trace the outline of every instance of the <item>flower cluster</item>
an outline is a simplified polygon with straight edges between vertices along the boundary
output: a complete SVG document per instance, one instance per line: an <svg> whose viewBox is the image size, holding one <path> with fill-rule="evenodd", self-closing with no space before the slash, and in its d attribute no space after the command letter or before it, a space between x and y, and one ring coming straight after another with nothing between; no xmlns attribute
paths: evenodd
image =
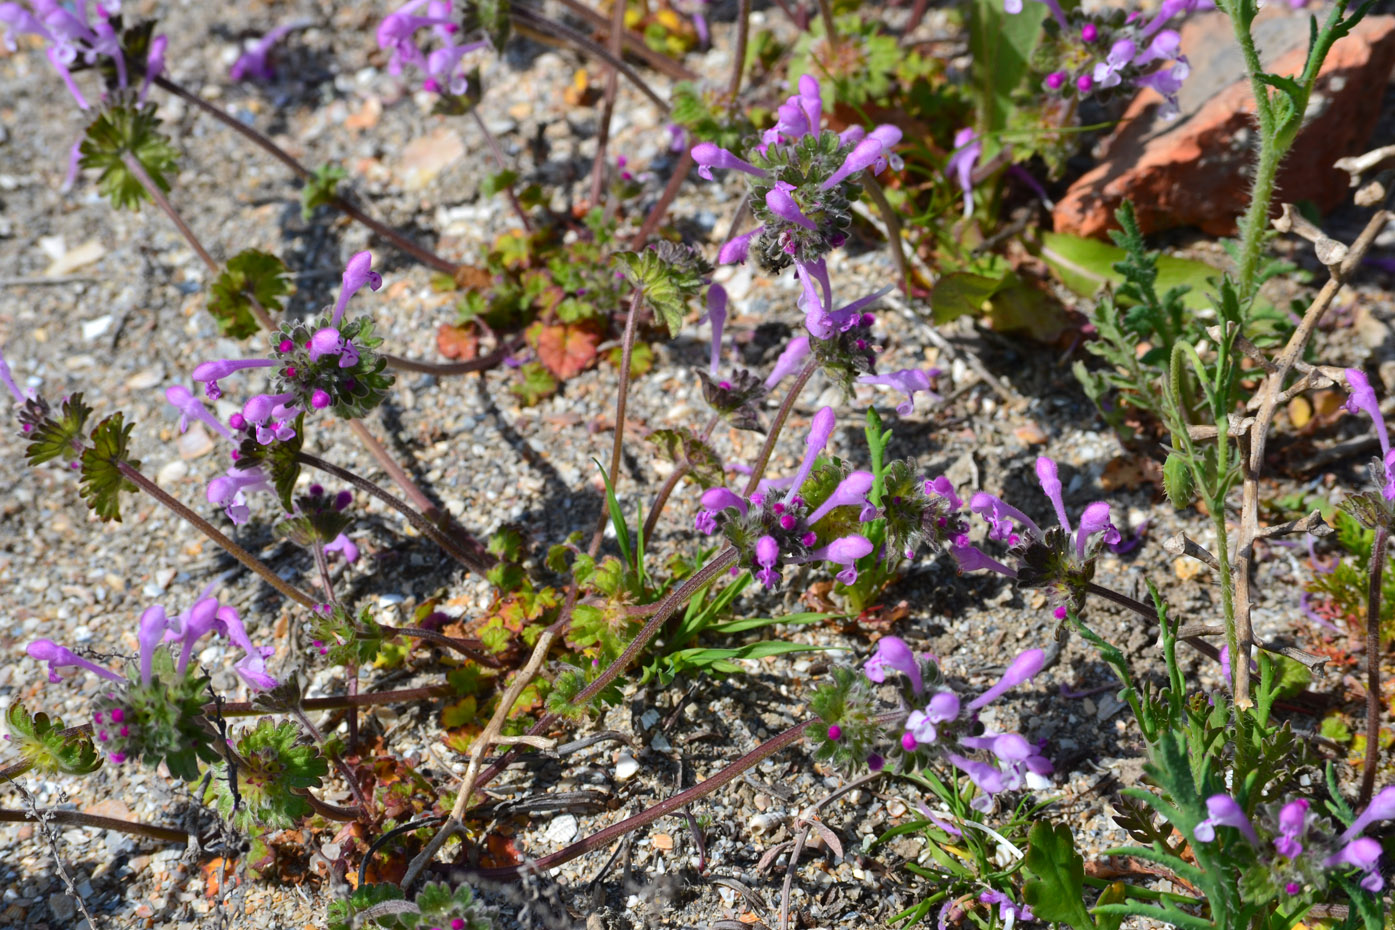
<svg viewBox="0 0 1395 930"><path fill-rule="evenodd" d="M307 19L297 19L275 27L260 37L247 43L243 51L229 69L229 79L236 82L247 80L265 82L273 80L276 73L269 60L270 52L275 45L292 32L310 27L314 23Z"/></svg>
<svg viewBox="0 0 1395 930"><path fill-rule="evenodd" d="M1180 53L1180 33L1169 24L1197 8L1198 0L1164 0L1153 17L1117 10L1090 14L1078 9L1066 15L1053 0L1042 0L1054 13L1047 26L1047 37L1036 50L1036 60L1046 72L1042 87L1047 93L1065 96L1107 96L1149 86L1165 98L1164 117L1171 120L1177 116L1177 95L1191 68L1186 57ZM1022 9L1021 0L1006 0L1007 12L1016 13Z"/></svg>
<svg viewBox="0 0 1395 930"><path fill-rule="evenodd" d="M775 273L793 264L803 286L802 308L811 321L810 333L826 339L834 326L825 255L845 243L852 219L850 203L858 194L857 177L869 169L875 174L901 163L892 150L900 141L901 131L893 125L878 126L869 133L857 126L838 134L822 128L822 98L818 81L807 74L799 80L798 91L777 110L777 121L743 157L710 142L699 143L690 150L701 176L711 180L713 168L739 171L748 176L752 210L760 226L725 243L719 254L719 262L745 262L754 243L761 266ZM822 295L815 291L814 282L822 283ZM851 313L838 323L857 320Z"/></svg>
<svg viewBox="0 0 1395 930"><path fill-rule="evenodd" d="M1307 799L1261 805L1254 820L1247 816L1241 804L1229 794L1218 793L1205 800L1209 816L1194 827L1193 838L1200 843L1209 844L1227 841L1218 828L1233 830L1245 843L1230 843L1246 864L1242 887L1248 900L1265 901L1281 896L1294 897L1309 891L1320 893L1326 889L1329 872L1355 867L1361 873L1360 886L1368 892L1379 893L1385 886L1379 870L1380 842L1360 835L1371 822L1395 819L1395 786L1380 791L1348 828L1338 834L1330 819L1313 811Z"/></svg>
<svg viewBox="0 0 1395 930"><path fill-rule="evenodd" d="M377 41L380 48L392 51L388 66L390 74L400 75L406 66L424 73L423 89L436 93L464 94L468 88L467 74L463 62L466 55L491 45L487 38L465 43L456 43L456 35L461 29L454 19L451 0L411 0L382 20L377 31ZM431 51L425 51L418 37L423 30L435 35L437 47Z"/></svg>
<svg viewBox="0 0 1395 930"><path fill-rule="evenodd" d="M1094 562L1102 547L1119 545L1121 534L1110 521L1110 504L1098 500L1085 507L1074 530L1064 505L1062 486L1054 460L1039 456L1035 470L1043 492L1053 506L1060 525L1044 531L1021 510L984 491L972 495L967 509L988 523L988 539L1009 544L1008 556L1016 565L1011 568L970 543L967 535L955 540L950 550L962 571L988 570L1016 579L1020 587L1047 588L1057 619L1064 619L1069 611L1083 609L1087 584L1093 579Z"/></svg>
<svg viewBox="0 0 1395 930"><path fill-rule="evenodd" d="M1395 452L1391 446L1388 429L1374 391L1364 373L1358 369L1347 369L1344 373L1350 392L1344 408L1352 414L1364 413L1372 419L1381 449L1380 459L1372 461L1370 467L1372 482L1380 491L1375 493L1353 495L1343 502L1342 507L1370 529L1380 524L1388 528L1395 524L1395 513L1391 510L1395 501Z"/></svg>
<svg viewBox="0 0 1395 930"><path fill-rule="evenodd" d="M372 321L365 316L343 323L348 300L365 285L376 291L382 284L382 277L371 270L371 254L365 251L355 254L346 265L339 297L331 312L316 324L289 323L272 336L273 352L272 358L224 359L203 362L194 369L192 379L205 385L205 395L215 401L223 395L220 380L239 371L257 368L274 368L272 392L253 395L229 421L230 429L263 446L295 437L294 420L305 411L329 409L343 418L359 417L381 402L393 376L384 374L387 361L372 351L381 341L372 336ZM197 412L180 407L187 415L198 416Z"/></svg>
<svg viewBox="0 0 1395 930"><path fill-rule="evenodd" d="M1031 679L1043 668L1045 656L1041 650L1028 650L1017 657L994 686L967 702L945 683L935 657L915 654L903 640L889 635L878 641L876 651L863 667L863 675L835 674L835 685L820 690L812 705L825 725L814 732L818 758L830 758L850 768L863 764L877 772L887 765L889 757L902 770L917 770L938 756L964 773L980 792L970 806L987 811L998 793L1025 788L1044 789L1054 766L1040 753L1041 748L1016 733L978 733L978 712L1007 691ZM884 684L892 672L900 673L898 692L902 700L902 712L890 723L876 712L875 699L866 683Z"/></svg>
<svg viewBox="0 0 1395 930"><path fill-rule="evenodd" d="M73 70L110 63L116 89L127 89L129 76L126 54L122 47L121 0L108 0L90 6L86 2L73 5L61 4L55 0L30 0L29 9L16 2L0 3L0 26L4 27L4 45L12 53L18 48L13 37L17 34L34 34L47 44L46 56L61 78L80 109L87 110L91 106L73 78ZM139 99L143 100L150 82L163 71L166 37L162 35L149 39L146 48L146 59L141 69L144 76L139 91Z"/></svg>
<svg viewBox="0 0 1395 930"><path fill-rule="evenodd" d="M169 617L162 605L152 605L141 614L137 627L138 656L125 675L91 661L48 639L33 640L25 649L30 657L47 664L50 682L61 682L57 669L68 667L81 668L117 686L102 696L99 709L93 714L93 734L98 745L113 764L140 756L152 765L165 760L173 773L189 779L197 777L196 759L215 760L202 719L207 679L191 661L195 645L209 633L221 635L245 653L233 668L249 687L260 692L274 688L279 684L266 670L266 662L275 652L274 648L254 645L236 609L221 603L207 591L191 606L175 617Z"/></svg>

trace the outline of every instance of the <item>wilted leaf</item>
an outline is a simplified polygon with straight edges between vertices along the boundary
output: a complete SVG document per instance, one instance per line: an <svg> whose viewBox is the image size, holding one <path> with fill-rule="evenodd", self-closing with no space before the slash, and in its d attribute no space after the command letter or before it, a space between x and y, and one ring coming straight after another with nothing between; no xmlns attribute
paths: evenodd
<svg viewBox="0 0 1395 930"><path fill-rule="evenodd" d="M455 360L469 360L476 358L478 347L478 335L474 324L459 326L447 324L441 324L438 329L437 338L438 351L447 358Z"/></svg>
<svg viewBox="0 0 1395 930"><path fill-rule="evenodd" d="M536 332L535 345L539 359L554 375L563 380L573 377L590 366L594 362L601 339L601 333L589 324L569 324L540 327Z"/></svg>

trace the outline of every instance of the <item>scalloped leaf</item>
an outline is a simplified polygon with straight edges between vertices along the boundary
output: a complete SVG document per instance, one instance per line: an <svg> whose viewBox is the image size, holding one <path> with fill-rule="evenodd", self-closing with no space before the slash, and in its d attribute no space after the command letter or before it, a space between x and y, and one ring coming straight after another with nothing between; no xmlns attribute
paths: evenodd
<svg viewBox="0 0 1395 930"><path fill-rule="evenodd" d="M141 463L128 457L128 443L134 424L125 424L123 413L117 412L100 422L91 434L92 446L84 450L81 459L81 493L90 508L104 521L120 522L119 497L121 491L135 492L140 489L122 474L118 467L119 462L138 470Z"/></svg>
<svg viewBox="0 0 1395 930"><path fill-rule="evenodd" d="M103 763L102 757L96 752L90 737L82 733L65 733L62 718L51 718L43 712L30 715L21 703L17 701L7 709L6 720L13 744L17 744L18 752L37 769L46 773L60 772L71 775L84 775L96 771Z"/></svg>
<svg viewBox="0 0 1395 930"><path fill-rule="evenodd" d="M82 438L92 408L85 404L82 393L78 392L64 400L58 418L47 416L40 419L29 434L31 438L26 450L26 456L31 466L66 456L73 460L78 458L84 445Z"/></svg>
<svg viewBox="0 0 1395 930"><path fill-rule="evenodd" d="M229 260L226 268L211 285L208 301L208 309L224 335L238 339L247 338L261 329L251 309L251 297L274 316L283 310L282 296L294 290L285 263L274 254L254 249L245 249Z"/></svg>
<svg viewBox="0 0 1395 930"><path fill-rule="evenodd" d="M168 177L177 173L178 151L159 130L156 104L124 102L118 97L116 103L98 115L88 127L80 148L80 167L100 169L99 189L117 209L138 209L142 201L152 199L144 185L123 160L125 153L133 155L155 186L164 193L172 189Z"/></svg>

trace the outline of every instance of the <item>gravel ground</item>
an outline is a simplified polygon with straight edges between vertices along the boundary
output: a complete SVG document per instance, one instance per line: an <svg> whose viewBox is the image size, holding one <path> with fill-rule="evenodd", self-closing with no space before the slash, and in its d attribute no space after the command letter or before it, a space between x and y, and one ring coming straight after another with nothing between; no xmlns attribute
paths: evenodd
<svg viewBox="0 0 1395 930"><path fill-rule="evenodd" d="M211 442L180 435L161 391L203 359L243 354L247 347L220 339L203 306L207 272L158 212L113 213L86 177L67 195L58 191L81 120L40 54L0 56L0 343L20 380L52 397L82 391L100 414L125 410L144 470L191 504L220 466ZM350 187L369 211L455 258L468 258L515 222L499 201L478 198L478 183L492 168L473 122L429 115L429 101L400 93L371 38L382 4L182 5L126 2L141 14L160 8L173 77L266 131L309 165L334 160L350 169ZM1068 371L1078 347L1044 347L960 324L933 341L918 306L882 314L896 347L884 366L939 365L946 402L894 420L892 451L967 486L1037 502L1031 463L1041 453L1060 461L1072 511L1105 493L1146 545L1101 562L1097 581L1130 592L1151 578L1189 618L1214 616L1217 595L1207 576L1169 558L1157 543L1181 529L1207 543L1205 518L1173 512L1095 415ZM98 686L88 678L52 687L22 645L41 635L100 656L135 652L134 619L153 600L181 610L216 576L259 642L282 636L293 613L194 530L140 497L129 497L122 524L91 521L66 471L25 468L13 442L0 460L0 578L0 704L18 700L75 721L85 717ZM517 406L504 372L451 380L408 374L370 425L436 499L474 533L517 523L538 549L593 525L600 506L591 458L609 455L615 370L604 363L534 409ZM536 814L518 822L517 849L540 856L710 775L761 741L804 719L807 698L829 662L866 655L867 631L800 626L782 635L833 651L750 662L744 674L724 680L634 687L594 730L619 730L631 748L601 742L558 763L516 769L499 781L500 796L520 798L584 785L604 793L604 812ZM608 852L579 858L524 891L563 906L562 925L700 927L721 919L777 919L786 857L758 873L762 852L792 837L790 821L841 783L796 750L778 755L692 810L706 825L706 872L682 818L669 818L635 834L623 861L607 866ZM322 214L303 222L290 174L175 99L155 97L185 157L171 196L218 258L250 245L277 251L297 272L296 312L331 301L346 257L371 246L386 286L356 298L355 310L373 313L391 352L434 360L436 325L453 320L450 296L432 292L429 273L345 220ZM210 860L146 840L74 828L58 832L56 849L99 927L318 927L333 886L320 866L337 855L328 831L309 841L312 875L302 882L245 882L221 894ZM1056 667L996 706L997 723L1051 741L1057 816L1075 821L1086 856L1124 839L1107 816L1113 792L1139 779L1141 741L1109 689L1070 699L1060 689L1095 690L1112 681L1093 653L1072 641ZM823 811L846 855L818 844L795 872L791 901L803 927L874 927L918 900L927 886L898 865L925 856L919 839L905 837L866 855L864 842L907 818L917 797L889 781L851 792ZM943 559L918 563L890 593L907 606L894 631L939 656L955 681L982 688L1011 654L1046 644L1053 623L1041 603L992 578L962 577ZM599 108L568 105L559 92L576 68L575 58L520 39L502 61L482 62L487 93L480 112L522 174L583 200ZM401 622L433 595L454 615L468 616L488 605L488 586L444 565L435 549L389 511L361 500L353 534L366 557L340 577L345 590L375 598L383 622ZM22 784L38 803L158 822L201 823L189 788L131 765L106 767L84 781L27 776ZM0 926L85 927L64 889L54 846L30 825L0 827ZM656 346L656 366L631 391L630 429L693 424L706 417L691 369L705 357L706 330L690 323L673 342ZM1359 363L1373 350L1392 372L1383 275L1342 300L1349 324L1323 335L1327 362ZM673 164L659 112L625 86L612 139L656 198ZM221 80L242 36L299 14L317 22L285 47L277 82L257 89ZM738 271L727 279L737 332L769 319L793 319L794 284ZM712 244L729 223L739 197L736 185L687 184L670 216ZM461 758L441 747L438 714L379 715L394 730L391 747L449 786L431 752L462 771ZM869 247L846 249L830 267L839 292L855 297L895 277L887 256ZM1154 635L1134 619L1099 604L1090 613L1096 628L1138 662L1155 661ZM234 535L287 577L310 585L314 565L253 521ZM323 421L311 439L318 453L387 483L347 428ZM626 507L666 474L633 441L619 488ZM816 383L796 411L776 465L789 473L812 411L838 398ZM652 546L663 553L688 544L693 493L680 491ZM1276 593L1258 615L1262 635L1291 633L1305 624L1291 597ZM1259 590L1279 592L1305 571L1291 550L1271 550ZM804 609L808 579L795 579L781 598L753 597L742 607L753 615ZM716 49L688 63L718 81L729 71L725 23L716 24ZM760 437L719 429L713 439L724 456L749 460ZM851 403L834 449L858 460L862 420ZM229 696L239 688L216 644L199 655ZM1280 445L1298 455L1339 436L1331 429ZM1009 386L1001 397L974 372L977 359ZM409 684L435 681L431 662L416 661ZM337 693L343 684L321 674L309 693ZM506 915L518 915L518 901L488 890ZM1320 469L1301 478L1319 488L1337 479ZM1188 671L1212 687L1215 672L1196 663ZM433 173L421 165L434 154L449 162Z"/></svg>

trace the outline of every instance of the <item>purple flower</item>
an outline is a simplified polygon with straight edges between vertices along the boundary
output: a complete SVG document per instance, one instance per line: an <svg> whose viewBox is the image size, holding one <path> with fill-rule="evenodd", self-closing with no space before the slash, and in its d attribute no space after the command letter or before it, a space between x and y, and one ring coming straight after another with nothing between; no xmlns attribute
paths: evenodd
<svg viewBox="0 0 1395 930"><path fill-rule="evenodd" d="M914 735L918 742L928 744L935 742L938 736L937 725L954 719L959 715L960 703L957 695L950 691L941 691L932 697L926 710L914 710L907 717L905 729Z"/></svg>
<svg viewBox="0 0 1395 930"><path fill-rule="evenodd" d="M0 380L14 397L17 404L22 405L29 399L25 393L20 390L4 357L2 347L0 347ZM806 354L807 352L807 339L806 341Z"/></svg>
<svg viewBox="0 0 1395 930"><path fill-rule="evenodd" d="M970 511L984 518L989 524L989 538L1014 544L1016 540L1016 526L1021 525L1023 529L1038 539L1043 539L1044 535L1036 523L1020 511L993 495L983 492L976 492L970 500L969 505Z"/></svg>
<svg viewBox="0 0 1395 930"><path fill-rule="evenodd" d="M1386 484L1382 491L1384 497L1388 500L1395 500L1395 457L1392 453L1387 427L1379 408L1375 393L1364 373L1357 369L1346 369L1345 373L1350 392L1349 396L1344 406L1349 413L1364 413L1372 419L1380 444L1386 472Z"/></svg>
<svg viewBox="0 0 1395 930"><path fill-rule="evenodd" d="M796 276L801 284L802 292L797 304L806 314L806 327L813 336L822 339L830 339L839 326L831 311L831 288L825 260L821 258L814 262L795 262Z"/></svg>
<svg viewBox="0 0 1395 930"><path fill-rule="evenodd" d="M194 645L204 636L216 628L219 603L217 599L208 595L214 589L211 584L199 599L169 625L164 635L165 641L175 641L180 643L180 653L176 666L176 671L181 674L185 671L191 658Z"/></svg>
<svg viewBox="0 0 1395 930"><path fill-rule="evenodd" d="M301 19L277 26L258 39L246 45L242 53L230 68L229 77L232 81L239 82L248 78L259 81L271 81L275 76L275 71L269 63L268 56L273 46L291 32L312 25L309 20Z"/></svg>
<svg viewBox="0 0 1395 930"><path fill-rule="evenodd" d="M451 94L460 95L467 93L469 84L466 71L462 63L467 54L489 47L490 43L486 38L477 41L458 45L449 44L430 53L426 58L424 69L427 75L423 82L423 89L435 93L441 93L444 86Z"/></svg>
<svg viewBox="0 0 1395 930"><path fill-rule="evenodd" d="M971 807L981 810L987 807L987 798L1007 789L1002 771L992 764L970 760L960 755L951 753L947 755L948 761L967 775L975 786L986 796L971 803ZM980 804L980 799L986 803Z"/></svg>
<svg viewBox="0 0 1395 930"><path fill-rule="evenodd" d="M1029 905L1019 905L1012 901L1006 894L991 889L980 894L979 899L981 903L992 904L997 904L999 908L999 916L1003 923L1003 930L1010 930L1016 921L1036 921Z"/></svg>
<svg viewBox="0 0 1395 930"><path fill-rule="evenodd" d="M1301 798L1290 802L1281 809L1278 818L1279 837L1274 840L1276 851L1283 856L1294 860L1303 850L1302 840L1306 831L1306 823L1309 801Z"/></svg>
<svg viewBox="0 0 1395 930"><path fill-rule="evenodd" d="M911 680L913 694L920 695L924 687L919 662L910 648L902 639L894 636L885 636L878 641L875 653L864 665L864 673L868 679L875 683L884 683L887 669L899 671Z"/></svg>
<svg viewBox="0 0 1395 930"><path fill-rule="evenodd" d="M231 607L221 607L217 612L217 624L226 637L245 652L245 656L234 665L234 669L253 690L269 690L278 686L278 682L265 672L265 660L275 654L274 647L257 647L251 641L236 609Z"/></svg>
<svg viewBox="0 0 1395 930"><path fill-rule="evenodd" d="M1054 461L1044 456L1036 459L1035 470L1043 492L1053 505L1060 525L1067 533L1071 532L1071 525L1063 502L1062 491L1062 485L1059 479L1057 466Z"/></svg>
<svg viewBox="0 0 1395 930"><path fill-rule="evenodd" d="M958 131L954 138L954 150L945 165L945 172L956 179L963 193L965 218L971 217L973 210L973 170L982 153L982 143L974 129L965 128ZM1021 0L1016 0L1018 9L1009 12L1020 12Z"/></svg>
<svg viewBox="0 0 1395 930"><path fill-rule="evenodd" d="M138 93L138 98L141 102L145 101L149 87L155 78L160 77L165 69L165 53L168 42L167 37L163 34L155 36L150 40L141 88Z"/></svg>
<svg viewBox="0 0 1395 930"><path fill-rule="evenodd" d="M709 373L713 376L718 375L721 352L721 342L723 330L727 315L727 306L728 300L726 291L720 284L712 283L709 287L707 297L707 318L711 324L712 332Z"/></svg>
<svg viewBox="0 0 1395 930"><path fill-rule="evenodd" d="M691 150L691 154L698 167L698 175L707 180L714 180L711 170L715 168L740 171L755 176L765 178L767 174L724 148L710 142L696 144Z"/></svg>
<svg viewBox="0 0 1395 930"><path fill-rule="evenodd" d="M863 523L875 517L875 509L867 502L867 495L871 491L875 478L869 471L853 471L841 481L830 496L814 511L805 518L808 525L813 526L832 510L842 506L858 506L862 508L859 518ZM871 517L866 516L869 509L873 512Z"/></svg>
<svg viewBox="0 0 1395 930"><path fill-rule="evenodd" d="M1260 842L1248 818L1238 803L1229 795L1221 793L1209 797L1206 801L1209 817L1198 824L1193 831L1194 838L1200 842L1209 843L1215 839L1215 827L1220 826L1227 826L1239 830L1257 848Z"/></svg>
<svg viewBox="0 0 1395 930"><path fill-rule="evenodd" d="M1013 660L998 683L969 703L966 708L971 712L976 711L996 699L1008 690L1029 680L1042 670L1045 662L1045 653L1039 649L1026 650Z"/></svg>
<svg viewBox="0 0 1395 930"><path fill-rule="evenodd" d="M169 623L162 605L153 605L144 611L139 619L138 634L140 671L142 684L148 685L151 679L154 651L162 642Z"/></svg>
<svg viewBox="0 0 1395 930"><path fill-rule="evenodd" d="M891 155L892 148L901 140L901 130L894 126L886 125L858 142L837 171L822 183L821 188L827 191L851 175L870 168L875 168L877 173L886 165Z"/></svg>
<svg viewBox="0 0 1395 930"><path fill-rule="evenodd" d="M788 506L796 495L811 471L815 461L827 444L836 425L836 414L832 407L827 406L820 409L812 419L809 435L806 439L806 452L800 467L783 500L784 504Z"/></svg>
<svg viewBox="0 0 1395 930"><path fill-rule="evenodd" d="M969 572L987 570L1009 577L1016 577L1016 571L989 556L977 547L969 545L952 545L950 550L952 555L955 559L961 572Z"/></svg>
<svg viewBox="0 0 1395 930"><path fill-rule="evenodd" d="M183 433L187 431L191 417L206 424L230 441L236 441L233 432L224 424L210 413L200 400L190 391L181 385L172 385L165 390L166 400L180 411L179 431Z"/></svg>
<svg viewBox="0 0 1395 930"><path fill-rule="evenodd" d="M275 493L266 473L259 467L240 469L234 467L228 470L227 474L211 480L206 488L206 499L213 504L223 506L228 517L236 526L246 522L250 515L250 510L245 503L245 495L253 491L262 490Z"/></svg>
<svg viewBox="0 0 1395 930"><path fill-rule="evenodd" d="M340 533L329 543L323 545L323 551L327 556L332 552L340 552L348 563L355 563L359 556L359 549L347 535Z"/></svg>
<svg viewBox="0 0 1395 930"><path fill-rule="evenodd" d="M1088 505L1082 512L1075 538L1077 557L1084 560L1087 540L1097 533L1102 533L1102 540L1107 545L1117 545L1122 538L1119 532L1110 521L1110 508L1107 502L1095 502Z"/></svg>
<svg viewBox="0 0 1395 930"><path fill-rule="evenodd" d="M948 503L951 509L958 510L963 508L964 502L958 497L952 484L946 476L939 476L933 479L927 479L924 484L924 493L928 496L938 496L944 498Z"/></svg>
<svg viewBox="0 0 1395 930"><path fill-rule="evenodd" d="M309 355L312 362L316 362L326 355L338 355L343 352L346 343L337 327L324 327L319 329L312 335L308 345Z"/></svg>
<svg viewBox="0 0 1395 930"><path fill-rule="evenodd" d="M342 287L331 318L331 325L337 327L342 317L349 299L366 284L374 291L380 289L383 283L381 275L371 270L372 257L370 251L362 251L352 256L347 264L342 279Z"/></svg>
<svg viewBox="0 0 1395 930"><path fill-rule="evenodd" d="M873 544L862 535L851 534L833 541L828 545L810 554L813 559L821 559L843 566L843 570L836 574L837 580L845 585L851 585L855 583L858 575L855 563L873 551Z"/></svg>
<svg viewBox="0 0 1395 930"><path fill-rule="evenodd" d="M1378 893L1384 888L1384 882L1378 871L1381 844L1374 839L1363 837L1349 843L1336 853L1324 860L1324 867L1333 868L1345 865L1354 866L1366 873L1360 883L1361 887L1371 893Z"/></svg>
<svg viewBox="0 0 1395 930"><path fill-rule="evenodd" d="M756 574L756 578L767 587L772 587L781 575L775 568L779 555L779 542L769 535L764 535L755 543L755 562L762 567Z"/></svg>
<svg viewBox="0 0 1395 930"><path fill-rule="evenodd" d="M194 381L204 383L206 396L216 401L223 393L217 381L238 371L254 368L273 367L278 363L274 360L257 358L259 359L224 359L204 362L195 367L191 376ZM180 406L171 398L170 402Z"/></svg>
<svg viewBox="0 0 1395 930"><path fill-rule="evenodd" d="M811 231L817 231L817 225L805 215L788 191L777 187L770 190L765 196L765 203L772 213L786 220Z"/></svg>
<svg viewBox="0 0 1395 930"><path fill-rule="evenodd" d="M741 264L747 261L751 239L764 231L764 226L759 226L744 234L735 237L724 244L719 251L718 258L718 264Z"/></svg>
<svg viewBox="0 0 1395 930"><path fill-rule="evenodd" d="M77 666L113 682L124 683L125 679L114 671L91 662L78 656L66 648L46 639L41 639L27 644L26 653L35 660L48 663L48 675L50 683L59 683L62 679L56 674L56 669L62 667Z"/></svg>
<svg viewBox="0 0 1395 930"><path fill-rule="evenodd" d="M1366 808L1340 837L1340 842L1349 842L1358 835L1372 822L1395 819L1395 786L1390 786L1383 789L1374 796Z"/></svg>
<svg viewBox="0 0 1395 930"><path fill-rule="evenodd" d="M393 50L389 63L389 72L394 75L400 74L405 63L421 68L425 67L425 55L415 43L415 34L420 28L436 25L451 26L455 25L447 18L436 16L416 16L412 14L426 4L426 0L410 0L395 12L384 18L379 25L376 36L379 47Z"/></svg>
<svg viewBox="0 0 1395 930"><path fill-rule="evenodd" d="M738 510L743 517L748 513L748 505L745 499L725 487L713 487L704 492L700 499L702 506L708 511L716 513L729 508Z"/></svg>
<svg viewBox="0 0 1395 930"><path fill-rule="evenodd" d="M1137 51L1136 43L1127 38L1121 38L1114 43L1104 61L1096 64L1092 75L1094 84L1102 89L1117 86L1121 83L1120 72L1132 63Z"/></svg>
<svg viewBox="0 0 1395 930"><path fill-rule="evenodd" d="M896 407L897 413L902 416L906 416L914 412L914 395L918 392L925 392L934 400L942 399L930 388L930 375L927 371L918 369L904 369L885 375L861 375L856 379L858 383L891 387L905 394L907 399Z"/></svg>
<svg viewBox="0 0 1395 930"><path fill-rule="evenodd" d="M800 336L792 339L780 355L764 383L766 388L772 388L787 376L799 369L810 351L810 345L808 337Z"/></svg>

